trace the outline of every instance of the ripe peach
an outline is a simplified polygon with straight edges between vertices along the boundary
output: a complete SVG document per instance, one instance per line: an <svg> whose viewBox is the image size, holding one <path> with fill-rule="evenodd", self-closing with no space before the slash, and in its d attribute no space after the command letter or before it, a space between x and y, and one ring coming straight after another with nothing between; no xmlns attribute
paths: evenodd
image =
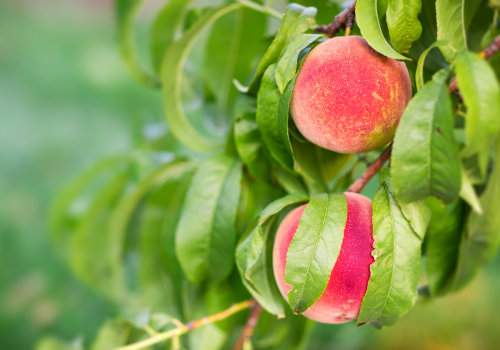
<svg viewBox="0 0 500 350"><path fill-rule="evenodd" d="M363 195L346 192L347 204L347 220L340 252L331 274L325 290L319 299L311 307L301 314L317 322L330 323L343 323L354 319L358 316L362 300L366 292L368 281L370 277L370 265L374 260L371 254L373 248L371 200ZM273 268L276 281L283 296L288 300L287 294L293 287L285 282L285 267L288 249L298 226L306 205L302 205L290 212L281 223L277 232L273 249Z"/></svg>
<svg viewBox="0 0 500 350"><path fill-rule="evenodd" d="M305 59L296 79L290 105L292 117L298 129L307 140L323 148L342 153L359 153L378 149L392 140L399 120L412 94L410 79L405 63L384 56L373 50L361 36L343 36L329 39L315 47Z"/></svg>

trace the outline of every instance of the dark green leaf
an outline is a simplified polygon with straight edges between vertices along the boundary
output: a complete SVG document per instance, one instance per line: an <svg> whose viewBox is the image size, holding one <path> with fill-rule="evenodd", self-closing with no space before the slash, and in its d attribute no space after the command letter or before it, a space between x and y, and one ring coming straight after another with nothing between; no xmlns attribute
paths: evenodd
<svg viewBox="0 0 500 350"><path fill-rule="evenodd" d="M439 295L445 293L454 274L457 264L459 244L463 226L464 206L462 201L457 201L448 205L432 197L425 200L431 211L431 218L428 229L425 243L426 259L426 271L429 287L432 295Z"/></svg>
<svg viewBox="0 0 500 350"><path fill-rule="evenodd" d="M418 283L420 272L420 265L422 238L421 233L426 231L429 215L424 202L416 202L408 204L397 201L393 194L389 176L387 172L381 172L381 186L375 194L372 204L374 247L372 254L376 261L370 266L371 274L366 293L362 303L358 319L358 324L370 323L377 327L394 324L400 317L406 313L416 300Z"/></svg>
<svg viewBox="0 0 500 350"><path fill-rule="evenodd" d="M396 132L393 148L391 164L391 172L396 196L407 201L411 201L425 198L431 195L447 200L452 200L457 198L460 188L460 163L457 146L454 141L452 108L450 99L447 89L446 80L449 70L442 70L415 95L406 108Z"/></svg>
<svg viewBox="0 0 500 350"><path fill-rule="evenodd" d="M479 157L479 166L481 174L485 174L489 156L489 149L494 142L500 130L500 87L493 71L487 62L471 52L463 52L456 56L455 65L458 86L463 97L467 109L465 129L466 135L466 146L461 153L465 157L469 157L477 153Z"/></svg>
<svg viewBox="0 0 500 350"><path fill-rule="evenodd" d="M285 272L285 281L293 287L288 294L290 306L294 312L301 313L310 307L323 294L340 251L347 219L347 202L345 194L319 194L312 196L310 201L303 214L296 232L290 244L287 255L287 260Z"/></svg>
<svg viewBox="0 0 500 350"><path fill-rule="evenodd" d="M419 39L422 31L422 27L418 17L421 10L422 4L421 0L388 0L387 14L387 23L392 46L399 52L404 53L408 53L413 42Z"/></svg>
<svg viewBox="0 0 500 350"><path fill-rule="evenodd" d="M193 0L169 0L164 6L158 14L153 23L150 36L151 53L153 65L156 71L160 70L162 60L167 49L174 41L176 36L181 28L188 7Z"/></svg>
<svg viewBox="0 0 500 350"><path fill-rule="evenodd" d="M302 50L324 36L316 34L297 34L291 38L276 66L275 73L275 80L281 94L283 94L289 82L295 77L297 69L299 55Z"/></svg>
<svg viewBox="0 0 500 350"><path fill-rule="evenodd" d="M236 262L244 285L258 302L270 313L283 316L284 312L282 297L276 285L272 270L272 240L273 234L270 232L273 228L273 217L282 210L287 207L307 200L307 197L302 195L288 195L269 204L263 211L254 229L247 234L240 242L236 250Z"/></svg>
<svg viewBox="0 0 500 350"><path fill-rule="evenodd" d="M255 119L256 117L256 103L255 99L246 95L239 95L235 110L235 114L234 133L236 148L240 157L248 168L249 172L257 179L268 179L270 176L270 165L263 146L262 136Z"/></svg>
<svg viewBox="0 0 500 350"><path fill-rule="evenodd" d="M264 74L257 98L257 109L256 120L270 154L280 164L290 170L293 170L293 159L291 147L288 134L288 121L289 103L293 86L293 81L289 83L290 88L288 88L284 95L280 95L279 91L274 78L276 65L272 64L268 68Z"/></svg>
<svg viewBox="0 0 500 350"><path fill-rule="evenodd" d="M219 156L206 161L200 165L193 178L184 203L180 220L176 234L176 254L183 270L191 281L198 283L208 277L213 280L220 280L227 276L233 267L233 254L236 237L236 218L241 188L241 164L238 160L225 156Z"/></svg>
<svg viewBox="0 0 500 350"><path fill-rule="evenodd" d="M479 214L472 210L467 220L465 229L460 246L458 263L454 288L460 288L467 284L475 275L480 267L493 259L497 252L500 242L500 179L500 142L497 140L495 166L489 178L489 182L480 198L480 203L483 210L483 215Z"/></svg>
<svg viewBox="0 0 500 350"><path fill-rule="evenodd" d="M467 43L465 25L465 0L436 0L437 35L437 40L446 40L449 45L440 47L441 52L447 61L450 62L457 53L467 48Z"/></svg>
<svg viewBox="0 0 500 350"><path fill-rule="evenodd" d="M276 63L282 55L287 44L294 35L306 32L308 30L314 25L314 20L317 10L313 7L304 7L300 5L292 3L287 6L281 25L273 41L259 64L255 74L247 90L252 93L256 93L258 89L261 80L270 65Z"/></svg>
<svg viewBox="0 0 500 350"><path fill-rule="evenodd" d="M385 38L380 24L379 3L382 0L358 0L356 4L356 19L357 23L360 28L362 36L365 38L371 47L380 53L391 58L401 60L408 60L408 58L400 54L392 48Z"/></svg>
<svg viewBox="0 0 500 350"><path fill-rule="evenodd" d="M166 116L169 127L178 140L190 148L200 151L208 151L222 146L220 141L213 136L201 134L189 121L183 109L181 97L181 91L183 72L183 67L189 52L202 32L223 15L239 9L242 5L236 4L219 7L210 10L205 13L185 32L183 36L170 45L164 57L162 64L161 74L163 86L163 99Z"/></svg>

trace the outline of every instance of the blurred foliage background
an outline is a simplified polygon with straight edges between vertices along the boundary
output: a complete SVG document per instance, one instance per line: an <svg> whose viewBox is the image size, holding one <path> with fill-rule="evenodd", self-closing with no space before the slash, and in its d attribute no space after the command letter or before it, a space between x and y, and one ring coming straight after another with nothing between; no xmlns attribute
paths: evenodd
<svg viewBox="0 0 500 350"><path fill-rule="evenodd" d="M0 349L31 349L44 336L55 336L88 344L104 321L116 316L119 308L92 291L75 278L51 246L48 229L48 216L52 200L61 186L98 158L131 150L139 143L145 122L163 122L163 116L160 92L146 89L136 84L126 72L120 59L116 41L115 23L111 0L2 0L0 4L0 294ZM379 331L369 327L358 328L353 324L338 326L315 325L309 349L496 349L500 341L500 302L498 298L500 290L499 257L466 288L460 292L434 301L421 303L393 327ZM146 21L140 30L147 31Z"/></svg>

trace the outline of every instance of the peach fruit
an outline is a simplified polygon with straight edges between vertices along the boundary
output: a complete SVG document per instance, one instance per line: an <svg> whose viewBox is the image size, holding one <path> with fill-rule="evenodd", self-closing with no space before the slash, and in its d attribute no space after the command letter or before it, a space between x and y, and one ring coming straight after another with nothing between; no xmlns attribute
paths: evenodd
<svg viewBox="0 0 500 350"><path fill-rule="evenodd" d="M373 50L361 36L341 36L327 40L315 47L306 58L297 76L291 100L291 115L298 129L307 140L323 148L342 153L359 153L378 149L392 140L399 120L412 94L411 84L408 72L404 63L384 56Z"/></svg>
<svg viewBox="0 0 500 350"><path fill-rule="evenodd" d="M371 254L373 248L371 200L365 196L355 193L346 192L347 204L347 220L340 252L331 274L325 290L319 299L302 314L315 321L326 323L343 323L354 319L358 316L362 300L366 292L368 281L370 277L370 265L374 260ZM285 282L285 268L288 248L297 229L306 204L291 211L281 223L277 232L273 249L273 268L276 281L284 298L288 300L287 294L293 287Z"/></svg>

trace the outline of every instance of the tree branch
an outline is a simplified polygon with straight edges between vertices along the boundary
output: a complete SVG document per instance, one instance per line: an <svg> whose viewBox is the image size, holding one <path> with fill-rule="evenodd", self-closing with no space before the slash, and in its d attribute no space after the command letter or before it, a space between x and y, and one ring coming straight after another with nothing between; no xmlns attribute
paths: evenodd
<svg viewBox="0 0 500 350"><path fill-rule="evenodd" d="M246 342L250 339L257 324L262 308L260 304L256 303L253 307L249 318L238 340L232 350L242 350Z"/></svg>
<svg viewBox="0 0 500 350"><path fill-rule="evenodd" d="M347 190L347 192L354 192L359 193L370 180L381 168L386 162L390 158L392 150L392 142L379 156L365 171Z"/></svg>
<svg viewBox="0 0 500 350"><path fill-rule="evenodd" d="M201 319L190 322L186 324L179 325L175 328L162 333L158 333L146 339L132 344L117 348L114 350L136 350L143 349L150 346L179 336L208 324L223 320L236 313L249 308L253 308L258 304L253 298L236 304L223 311L213 315L205 317Z"/></svg>
<svg viewBox="0 0 500 350"><path fill-rule="evenodd" d="M337 15L332 23L328 25L321 25L316 28L316 32L326 33L328 37L332 37L337 34L340 29L345 29L350 28L353 26L355 19L355 12L356 0L354 0L352 4Z"/></svg>

